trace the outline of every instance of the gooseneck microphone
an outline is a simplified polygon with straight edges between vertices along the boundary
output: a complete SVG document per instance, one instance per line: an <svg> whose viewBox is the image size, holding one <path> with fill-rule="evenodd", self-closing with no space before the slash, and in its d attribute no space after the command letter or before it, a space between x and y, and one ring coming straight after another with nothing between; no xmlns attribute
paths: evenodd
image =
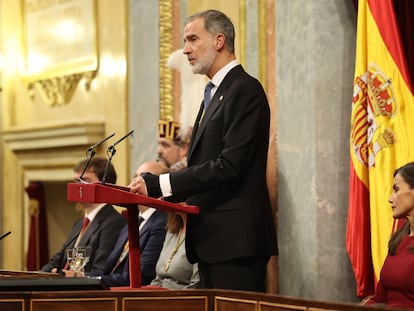
<svg viewBox="0 0 414 311"><path fill-rule="evenodd" d="M90 163L96 152L95 151L96 148L115 135L115 133L113 133L111 134L95 144L89 147L86 151L86 155L88 158L88 160L82 171L81 176L80 174L79 180L81 181Z"/></svg>
<svg viewBox="0 0 414 311"><path fill-rule="evenodd" d="M115 135L115 133L113 133L103 139L97 143L89 147L86 152L87 152L87 153L92 151L99 146L109 139Z"/></svg>
<svg viewBox="0 0 414 311"><path fill-rule="evenodd" d="M11 234L11 231L9 231L5 233L1 236L0 235L0 240L4 239L6 237Z"/></svg>
<svg viewBox="0 0 414 311"><path fill-rule="evenodd" d="M103 177L102 176L101 183L104 184L105 184L106 177L112 158L116 152L115 146L133 134L134 130L131 130L130 132L125 135L113 144L112 145L108 147L107 151L108 157L108 159Z"/></svg>

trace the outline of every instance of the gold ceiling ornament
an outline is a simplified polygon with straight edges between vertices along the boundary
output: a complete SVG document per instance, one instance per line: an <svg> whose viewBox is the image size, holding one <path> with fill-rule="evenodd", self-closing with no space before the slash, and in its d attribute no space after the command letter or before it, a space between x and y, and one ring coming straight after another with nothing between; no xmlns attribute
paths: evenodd
<svg viewBox="0 0 414 311"><path fill-rule="evenodd" d="M89 91L92 80L96 77L96 71L89 71L91 72L86 72L74 74L55 77L32 81L33 82L28 83L27 88L32 99L36 98L35 97L35 88L38 90L42 97L46 102L52 106L57 105L65 104L69 103L73 95L81 81L85 82L84 83L84 88Z"/></svg>
<svg viewBox="0 0 414 311"><path fill-rule="evenodd" d="M160 91L160 120L172 121L174 120L173 85L173 71L167 65L168 56L173 52L173 3L169 0L159 0L159 14L160 18L159 23L159 40L160 60L159 69Z"/></svg>

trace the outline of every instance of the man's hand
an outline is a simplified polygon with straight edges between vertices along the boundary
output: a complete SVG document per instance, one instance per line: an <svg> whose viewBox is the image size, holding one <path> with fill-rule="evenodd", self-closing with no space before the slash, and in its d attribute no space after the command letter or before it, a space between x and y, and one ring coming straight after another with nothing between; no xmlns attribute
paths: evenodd
<svg viewBox="0 0 414 311"><path fill-rule="evenodd" d="M136 176L128 186L130 189L130 191L134 193L143 195L148 196L148 194L146 184L144 179L140 176Z"/></svg>
<svg viewBox="0 0 414 311"><path fill-rule="evenodd" d="M65 277L75 277L76 275L76 273L72 270L68 270L62 269L63 274L64 272Z"/></svg>

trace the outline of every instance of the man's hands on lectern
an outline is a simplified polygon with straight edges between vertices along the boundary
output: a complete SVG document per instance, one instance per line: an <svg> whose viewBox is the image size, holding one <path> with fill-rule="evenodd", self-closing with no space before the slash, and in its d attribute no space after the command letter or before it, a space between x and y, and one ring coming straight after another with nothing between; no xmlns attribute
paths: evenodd
<svg viewBox="0 0 414 311"><path fill-rule="evenodd" d="M144 179L140 176L135 176L132 181L128 186L130 189L130 191L134 193L143 195L148 196L147 187Z"/></svg>

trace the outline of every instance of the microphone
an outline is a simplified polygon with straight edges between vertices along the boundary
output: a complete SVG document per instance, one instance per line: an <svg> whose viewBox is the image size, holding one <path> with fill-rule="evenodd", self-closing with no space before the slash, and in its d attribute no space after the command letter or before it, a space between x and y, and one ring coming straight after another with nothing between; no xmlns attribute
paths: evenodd
<svg viewBox="0 0 414 311"><path fill-rule="evenodd" d="M103 177L102 176L101 183L105 185L105 181L106 177L112 158L116 152L115 146L131 135L133 134L134 130L131 130L130 132L125 135L113 144L112 145L108 147L107 151L108 157L108 159Z"/></svg>
<svg viewBox="0 0 414 311"><path fill-rule="evenodd" d="M83 169L81 174L78 180L81 181L82 181L83 176L85 173L91 161L95 154L95 150L93 150L115 135L115 133L113 133L103 139L97 143L89 147L86 151L86 153L87 157L89 153L89 157L87 162Z"/></svg>
<svg viewBox="0 0 414 311"><path fill-rule="evenodd" d="M5 233L1 236L0 235L0 240L4 239L6 237L11 234L11 231L9 231Z"/></svg>
<svg viewBox="0 0 414 311"><path fill-rule="evenodd" d="M110 152L116 153L115 146L118 144L128 137L133 134L134 130L131 130L130 132L125 135L120 139L113 144L114 145L109 146L107 151Z"/></svg>
<svg viewBox="0 0 414 311"><path fill-rule="evenodd" d="M113 133L103 139L97 143L89 147L86 152L90 152L102 144L109 139L115 135L115 133Z"/></svg>

